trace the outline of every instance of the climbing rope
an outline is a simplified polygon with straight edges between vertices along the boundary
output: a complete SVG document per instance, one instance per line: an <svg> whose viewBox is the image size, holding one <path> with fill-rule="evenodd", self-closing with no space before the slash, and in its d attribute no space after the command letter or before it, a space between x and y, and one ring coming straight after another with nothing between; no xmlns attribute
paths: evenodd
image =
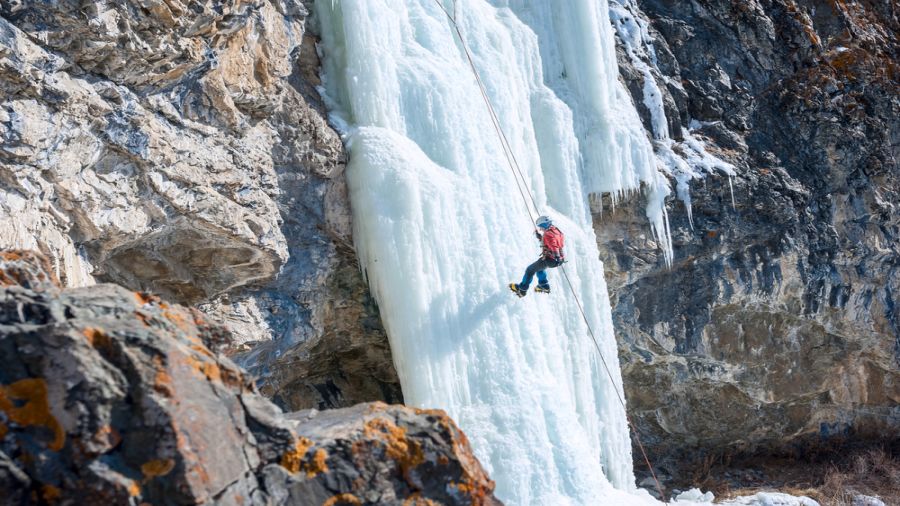
<svg viewBox="0 0 900 506"><path fill-rule="evenodd" d="M439 0L434 0L437 5L444 13L450 21L460 41L469 65L472 71L482 97L486 105L492 124L499 137L504 154L513 173L513 176L529 217L529 221L533 224L539 212L536 202L528 187L517 160L506 135L500 124L499 119L488 97L487 91L474 63L473 59L456 21L456 1L453 0L454 14L452 15L446 10ZM530 198L530 207L526 192ZM534 210L532 215L532 205Z"/></svg>
<svg viewBox="0 0 900 506"><path fill-rule="evenodd" d="M485 87L456 20L456 0L453 0L453 14L447 11L440 0L434 0L435 4L443 11L457 35L489 113L494 128L499 138L509 166L512 172L531 223L534 223L535 216L539 214L538 207L533 194L527 186L527 181L523 175L521 169L489 98ZM644 460L652 476L661 500L665 500L662 488L640 438L636 427L627 413L623 395L616 387L616 383L605 359L585 311L564 266L560 266L567 284L588 329L589 334L608 377L625 414L626 420L633 432ZM535 211L532 215L532 206ZM525 196L527 192L529 199Z"/></svg>

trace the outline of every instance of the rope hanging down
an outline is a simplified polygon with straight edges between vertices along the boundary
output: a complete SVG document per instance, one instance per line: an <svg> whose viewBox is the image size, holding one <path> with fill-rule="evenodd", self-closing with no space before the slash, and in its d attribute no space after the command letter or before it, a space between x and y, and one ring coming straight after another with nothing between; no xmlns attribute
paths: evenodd
<svg viewBox="0 0 900 506"><path fill-rule="evenodd" d="M492 123L500 141L509 166L512 172L531 223L534 223L534 216L540 214L534 196L528 187L516 158L489 98L486 89L476 68L472 57L456 20L456 1L453 0L454 14L452 15L445 9L440 0L433 0L444 13L455 30L489 113ZM652 476L661 499L665 500L662 488L641 441L636 427L628 415L623 396L616 387L614 378L600 348L599 344L578 296L564 266L560 266L567 284L588 329L592 341L602 364L625 414L626 420L634 434L644 460ZM530 206L525 194L530 198ZM532 215L532 206L535 211Z"/></svg>
<svg viewBox="0 0 900 506"><path fill-rule="evenodd" d="M482 97L486 105L490 118L495 130L498 134L504 154L511 169L518 189L529 217L529 221L533 224L539 211L534 197L528 189L526 180L522 175L518 162L507 138L500 124L499 119L488 97L486 89L475 66L474 61L466 44L456 20L456 2L453 0L454 12L453 16L446 10L439 0L433 0L448 18L455 31L464 51L469 66L472 71ZM530 207L526 192L530 198ZM535 211L532 215L532 206Z"/></svg>

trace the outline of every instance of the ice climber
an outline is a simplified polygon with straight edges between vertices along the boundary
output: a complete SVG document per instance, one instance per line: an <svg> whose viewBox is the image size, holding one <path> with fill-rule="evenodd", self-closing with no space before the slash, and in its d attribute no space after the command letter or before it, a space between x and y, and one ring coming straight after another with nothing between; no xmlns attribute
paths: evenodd
<svg viewBox="0 0 900 506"><path fill-rule="evenodd" d="M536 273L538 281L535 291L539 293L550 293L550 287L545 269L558 267L565 262L564 249L564 235L558 228L553 225L551 219L547 216L540 216L535 223L540 230L536 230L535 234L542 246L542 253L538 260L528 266L520 283L510 283L509 288L520 297L525 296L533 278Z"/></svg>

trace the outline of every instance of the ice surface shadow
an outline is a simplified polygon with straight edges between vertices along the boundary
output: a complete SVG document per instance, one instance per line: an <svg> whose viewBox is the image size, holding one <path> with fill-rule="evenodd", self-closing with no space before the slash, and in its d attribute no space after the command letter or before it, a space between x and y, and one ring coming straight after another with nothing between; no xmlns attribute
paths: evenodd
<svg viewBox="0 0 900 506"><path fill-rule="evenodd" d="M452 313L448 311L448 305L447 296L443 296L432 303L430 313L431 328L442 336L433 343L436 351L442 355L452 352L465 340L467 336L475 332L479 327L493 318L500 317L498 309L511 303L514 295L507 292L497 291L480 301L474 300L458 311Z"/></svg>

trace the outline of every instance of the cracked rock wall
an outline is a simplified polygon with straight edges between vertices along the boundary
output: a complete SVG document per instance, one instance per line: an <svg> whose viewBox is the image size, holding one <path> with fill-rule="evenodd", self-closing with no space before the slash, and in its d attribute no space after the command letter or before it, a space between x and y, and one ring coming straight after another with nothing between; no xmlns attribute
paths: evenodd
<svg viewBox="0 0 900 506"><path fill-rule="evenodd" d="M669 128L675 141L686 131L706 141L710 152L735 166L733 193L728 178L711 175L691 182L692 224L681 201L668 202L675 257L671 269L665 266L642 220L639 198L594 218L611 294L630 412L657 461L670 468L732 454L800 453L850 442L896 445L900 437L900 272L900 171L897 148L900 137L900 48L896 35L900 30L896 3L807 0L758 0L746 2L642 0L615 2L632 8L618 17L634 16L647 25L654 49L653 75L660 85ZM620 68L649 131L652 116L642 102L643 77L620 46Z"/></svg>

